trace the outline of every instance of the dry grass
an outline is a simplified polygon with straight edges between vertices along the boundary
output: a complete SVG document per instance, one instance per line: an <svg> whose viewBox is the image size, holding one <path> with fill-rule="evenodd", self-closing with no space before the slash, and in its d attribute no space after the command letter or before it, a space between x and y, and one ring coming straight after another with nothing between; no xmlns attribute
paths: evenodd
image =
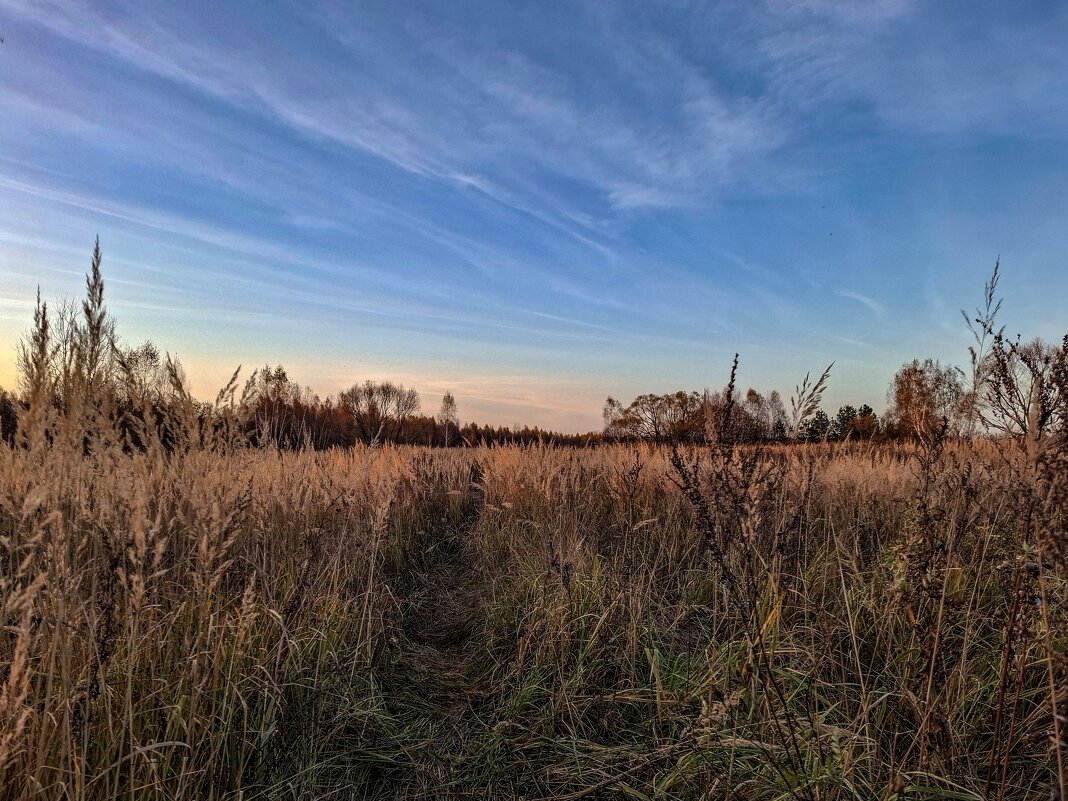
<svg viewBox="0 0 1068 801"><path fill-rule="evenodd" d="M398 611L387 582L410 552L457 513L466 476L454 460L390 452L281 455L249 451L127 454L111 450L86 456L47 447L30 451L0 450L0 530L3 536L4 637L1 654L8 665L0 705L0 767L8 797L109 798L135 791L138 798L220 798L246 788L267 788L320 762L338 731L363 728L372 740L383 703L377 688L384 638Z"/></svg>
<svg viewBox="0 0 1068 801"><path fill-rule="evenodd" d="M703 485L728 546L717 562L665 452L646 449L432 451L409 448L284 454L234 448L195 449L177 454L57 446L0 449L0 524L3 532L4 662L0 756L6 798L215 798L352 796L561 797L584 793L655 798L777 798L983 797L988 779L1009 798L1045 798L1057 780L1049 736L1047 650L1059 634L1045 628L1064 600L1063 578L1052 571L1028 578L1025 621L1006 621L1023 548L1016 472L989 449L953 447L933 466L925 500L918 495L924 477L905 454L833 446L765 454L746 469L775 464L775 474L728 508L720 486ZM930 553L930 525L938 528L941 547ZM1003 653L1013 647L1008 678L1001 677ZM468 481L475 461L481 469L476 492Z"/></svg>
<svg viewBox="0 0 1068 801"><path fill-rule="evenodd" d="M604 798L671 799L1045 799L1064 790L1068 564L1068 449L1061 431L1030 430L1015 440L953 444L940 437L913 445L826 445L738 449L722 444L679 452L651 447L432 449L387 447L314 453L252 449L237 433L232 385L210 407L193 404L173 364L165 418L149 407L124 411L107 376L121 373L99 341L108 334L95 259L85 308L67 312L59 347L42 313L22 353L24 408L15 441L0 444L0 792L4 799Z"/></svg>

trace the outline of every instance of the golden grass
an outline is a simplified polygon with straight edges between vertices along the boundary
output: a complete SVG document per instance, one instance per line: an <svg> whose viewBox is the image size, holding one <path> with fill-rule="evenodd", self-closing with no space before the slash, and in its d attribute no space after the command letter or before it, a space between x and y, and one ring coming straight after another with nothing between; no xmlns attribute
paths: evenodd
<svg viewBox="0 0 1068 801"><path fill-rule="evenodd" d="M759 458L783 464L782 480L760 487L740 520L724 508L719 524L752 537L754 595L731 595L706 547L666 452L647 448L432 450L413 448L287 453L230 448L127 452L116 445L86 450L56 443L0 448L0 530L3 536L4 680L0 703L0 768L6 798L408 797L577 797L583 793L654 798L862 798L983 797L988 776L1012 798L1040 798L1055 781L1043 656L1056 635L1034 614L1024 630L1005 625L1015 558L1021 552L1015 472L989 450L959 447L942 456L928 492L951 543L937 566L940 595L923 596L909 565L921 516L917 466L901 453L849 447L782 450ZM993 735L1003 654L1010 639L1018 645L1002 706L1014 724ZM1062 578L1044 576L1047 597L1063 598ZM740 576L749 551L727 555ZM933 657L926 645L936 625L939 639ZM436 641L419 628L453 632Z"/></svg>
<svg viewBox="0 0 1068 801"><path fill-rule="evenodd" d="M82 311L69 306L54 331L42 304L21 354L23 382L16 435L0 444L0 799L103 799L519 798L746 799L1046 799L1064 795L1068 691L1068 447L1063 429L1068 383L1068 342L1050 375L1060 389L1032 393L1051 414L1012 440L950 442L942 435L913 444L663 448L652 447L435 449L407 447L285 452L248 446L232 381L212 405L194 403L175 363L158 366L152 403L111 344L96 251Z"/></svg>

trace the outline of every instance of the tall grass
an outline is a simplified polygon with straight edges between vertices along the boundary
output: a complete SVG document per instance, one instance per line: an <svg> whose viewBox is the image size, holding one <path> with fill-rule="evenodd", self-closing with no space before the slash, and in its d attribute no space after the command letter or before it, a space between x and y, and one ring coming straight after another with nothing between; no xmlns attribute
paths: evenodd
<svg viewBox="0 0 1068 801"><path fill-rule="evenodd" d="M674 487L675 470L663 452L605 449L593 454L497 451L485 459L488 509L475 533L494 606L485 621L502 687L501 714L521 731L508 745L530 741L531 749L513 753L513 769L523 777L542 759L547 796L602 785L648 797L984 798L991 754L1009 754L993 783L1013 798L1044 798L1057 783L1058 756L1049 738L1049 686L1042 663L1058 632L1005 630L1015 562L1021 555L1018 490L1008 469L990 449L951 447L927 478L899 453L831 446L772 454L738 468L758 475L728 483L714 470L696 470L697 491L713 502L703 509ZM1009 638L1026 650L1013 681L1013 733L993 738L1001 658ZM729 545L709 546L703 514L710 514ZM1045 597L1064 599L1064 578L1045 575ZM771 461L779 461L776 480L766 478Z"/></svg>
<svg viewBox="0 0 1068 801"><path fill-rule="evenodd" d="M1067 466L1063 429L1038 426L999 441L948 441L943 434L913 444L734 447L728 442L687 450L618 446L578 451L547 447L435 450L414 447L285 452L253 448L242 438L235 381L210 405L193 403L176 364L169 365L167 414L146 403L133 408L105 377L124 374L113 351L96 255L83 304L53 318L42 303L22 354L23 400L16 437L0 445L0 794L12 799L190 799L313 798L1046 799L1065 790Z"/></svg>
<svg viewBox="0 0 1068 801"><path fill-rule="evenodd" d="M385 583L411 549L458 506L448 493L463 484L464 475L449 461L428 459L422 464L393 452L279 454L199 450L167 457L160 451L131 454L112 448L85 454L53 445L0 451L4 634L1 654L6 667L0 705L0 772L7 797L88 798L207 798L263 790L319 765L339 730L361 728L372 738L382 703L377 689L379 653L397 605Z"/></svg>

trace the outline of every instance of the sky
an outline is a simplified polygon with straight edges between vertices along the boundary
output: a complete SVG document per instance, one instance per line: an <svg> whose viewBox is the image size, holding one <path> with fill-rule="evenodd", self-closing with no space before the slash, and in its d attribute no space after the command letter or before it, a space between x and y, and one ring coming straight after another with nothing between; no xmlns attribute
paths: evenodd
<svg viewBox="0 0 1068 801"><path fill-rule="evenodd" d="M14 345L31 320L34 299L78 296L95 236L101 237L107 298L125 342L151 341L182 359L197 394L212 398L237 366L278 365L323 396L368 378L414 385L432 415L445 389L455 394L463 420L574 431L597 430L604 397L723 386L734 352L740 353L739 384L789 394L805 374L835 363L825 405L869 403L880 410L895 369L915 356L965 363L969 336L959 309L976 307L995 259L1001 257L1008 332L1057 340L1068 328L1068 3L757 0L750 2L394 2L68 2L0 0L0 386L15 386Z"/></svg>

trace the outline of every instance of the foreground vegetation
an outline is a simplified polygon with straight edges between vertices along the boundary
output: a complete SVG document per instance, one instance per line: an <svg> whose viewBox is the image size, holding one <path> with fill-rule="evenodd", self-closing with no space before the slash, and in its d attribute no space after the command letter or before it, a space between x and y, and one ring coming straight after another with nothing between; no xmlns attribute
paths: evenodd
<svg viewBox="0 0 1068 801"><path fill-rule="evenodd" d="M335 798L1047 799L1065 789L1068 655L1068 444L1065 440L1065 361L1048 362L1021 431L990 438L948 437L947 425L930 425L913 442L738 446L729 440L730 401L701 446L610 445L592 449L364 447L289 451L253 446L231 386L211 404L195 404L173 368L166 416L117 392L101 285L91 276L81 319L58 334L40 316L23 352L24 402L12 439L0 445L0 793L4 798L271 799ZM818 386L795 399L794 432L818 404ZM1009 369L987 381L993 399Z"/></svg>

